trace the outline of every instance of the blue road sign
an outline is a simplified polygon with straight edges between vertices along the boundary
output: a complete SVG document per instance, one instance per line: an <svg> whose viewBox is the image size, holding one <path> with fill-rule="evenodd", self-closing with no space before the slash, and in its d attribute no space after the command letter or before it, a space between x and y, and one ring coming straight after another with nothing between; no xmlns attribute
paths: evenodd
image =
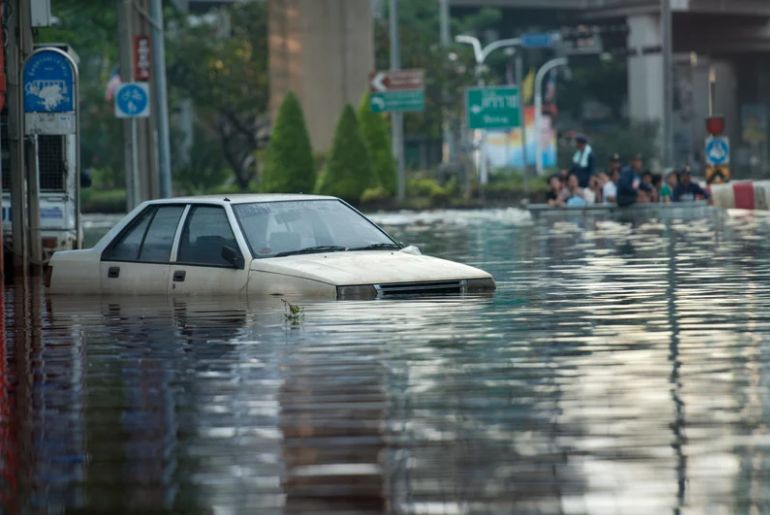
<svg viewBox="0 0 770 515"><path fill-rule="evenodd" d="M525 33L520 38L520 45L525 48L549 48L553 46L556 39L555 35L548 33Z"/></svg>
<svg viewBox="0 0 770 515"><path fill-rule="evenodd" d="M75 79L76 75L73 62L65 52L55 48L44 48L35 52L26 60L23 70L23 87L24 109L25 113L62 113L75 111Z"/></svg>
<svg viewBox="0 0 770 515"><path fill-rule="evenodd" d="M137 82L135 83L124 83L118 89L115 96L115 113L116 117L123 118L146 117L150 115L150 111L149 92L148 83L144 82Z"/></svg>
<svg viewBox="0 0 770 515"><path fill-rule="evenodd" d="M713 136L707 138L706 142L705 151L707 164L714 166L729 165L730 157L730 152L729 139L724 136Z"/></svg>

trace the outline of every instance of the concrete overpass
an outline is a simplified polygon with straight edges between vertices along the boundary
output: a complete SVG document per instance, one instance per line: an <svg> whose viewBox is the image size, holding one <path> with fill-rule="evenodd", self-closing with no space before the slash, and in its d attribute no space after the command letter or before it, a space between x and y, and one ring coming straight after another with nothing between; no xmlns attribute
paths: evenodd
<svg viewBox="0 0 770 515"><path fill-rule="evenodd" d="M716 110L726 116L737 164L756 172L770 173L767 128L770 115L770 0L671 0L675 91L674 114L674 149L677 160L698 159L705 135L703 120L707 113L708 97L707 83L708 71L712 67L717 71L718 81ZM450 0L452 7L459 10L463 8L497 7L509 11L521 11L537 15L538 19L552 19L552 26L543 29L583 23L596 24L625 24L629 28L626 44L628 54L629 117L636 120L662 121L664 116L662 43L660 19L661 0ZM747 124L758 121L764 130L745 138Z"/></svg>

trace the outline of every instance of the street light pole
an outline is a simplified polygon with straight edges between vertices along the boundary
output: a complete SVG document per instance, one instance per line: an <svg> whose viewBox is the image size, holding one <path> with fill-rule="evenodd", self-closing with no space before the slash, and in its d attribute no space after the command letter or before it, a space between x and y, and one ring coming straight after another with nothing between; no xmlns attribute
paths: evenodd
<svg viewBox="0 0 770 515"><path fill-rule="evenodd" d="M567 66L568 60L562 56L551 60L542 65L536 73L535 82L535 90L534 94L535 104L535 154L536 172L538 176L543 174L543 160L541 144L542 108L542 83L544 78L551 70L561 66Z"/></svg>
<svg viewBox="0 0 770 515"><path fill-rule="evenodd" d="M673 136L673 124L672 120L673 112L673 85L672 56L673 51L672 36L672 23L671 0L661 0L661 27L663 70L663 85L664 91L663 97L664 103L663 108L663 158L665 166L673 166L673 148L672 144Z"/></svg>
<svg viewBox="0 0 770 515"><path fill-rule="evenodd" d="M466 35L457 35L454 40L457 42L471 45L473 49L476 66L475 72L476 76L477 86L484 86L483 80L481 75L485 59L494 51L500 49L510 47L514 47L520 44L520 38L514 38L499 40L482 47L480 40L474 36ZM481 184L486 184L487 180L487 174L486 161L484 157L483 152L486 136L486 131L483 131L480 140L480 148L479 150L480 156L478 165Z"/></svg>
<svg viewBox="0 0 770 515"><path fill-rule="evenodd" d="M397 166L398 177L397 190L397 199L400 203L405 197L405 174L403 130L403 114L400 112L392 112L391 115L392 144ZM397 71L401 69L400 58L400 48L398 14L398 0L390 0L389 6L390 10L389 25L390 23L390 67L392 71Z"/></svg>

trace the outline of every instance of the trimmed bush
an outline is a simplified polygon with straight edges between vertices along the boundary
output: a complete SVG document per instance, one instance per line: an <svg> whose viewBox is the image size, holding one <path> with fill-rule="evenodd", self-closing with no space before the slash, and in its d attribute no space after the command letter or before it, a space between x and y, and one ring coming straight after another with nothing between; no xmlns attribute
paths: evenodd
<svg viewBox="0 0 770 515"><path fill-rule="evenodd" d="M372 112L370 105L370 93L366 92L362 98L358 110L358 118L361 129L371 160L373 171L379 183L386 191L392 195L396 193L397 185L397 175L396 162L392 152L391 141L388 125L383 115Z"/></svg>
<svg viewBox="0 0 770 515"><path fill-rule="evenodd" d="M316 189L318 193L340 197L352 203L357 203L366 189L378 185L372 169L368 152L353 109L350 105L346 105L341 116L336 128L332 149L327 160Z"/></svg>
<svg viewBox="0 0 770 515"><path fill-rule="evenodd" d="M261 189L265 192L272 193L307 193L312 191L315 184L314 161L310 141L305 123L304 116L298 99L292 92L288 92L285 97L280 107L270 141L266 152Z"/></svg>

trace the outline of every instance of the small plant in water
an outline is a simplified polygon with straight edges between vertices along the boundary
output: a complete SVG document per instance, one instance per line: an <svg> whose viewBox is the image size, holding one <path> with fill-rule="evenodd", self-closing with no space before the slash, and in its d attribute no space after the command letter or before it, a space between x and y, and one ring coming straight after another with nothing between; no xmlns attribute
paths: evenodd
<svg viewBox="0 0 770 515"><path fill-rule="evenodd" d="M303 307L292 303L282 298L281 300L284 305L285 311L284 315L286 320L294 324L298 324L304 317Z"/></svg>

